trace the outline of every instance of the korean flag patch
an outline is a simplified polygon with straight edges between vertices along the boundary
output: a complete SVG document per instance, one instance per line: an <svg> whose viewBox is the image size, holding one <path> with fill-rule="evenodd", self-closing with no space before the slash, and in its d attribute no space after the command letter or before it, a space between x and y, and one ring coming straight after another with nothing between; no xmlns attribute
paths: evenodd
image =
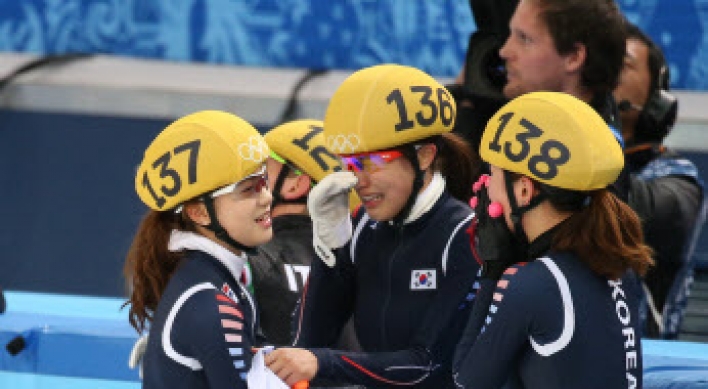
<svg viewBox="0 0 708 389"><path fill-rule="evenodd" d="M436 269L421 269L417 270L412 270L410 286L411 290L434 290L437 288L437 284Z"/></svg>
<svg viewBox="0 0 708 389"><path fill-rule="evenodd" d="M239 300L234 292L227 283L224 283L221 289L222 292L233 301L238 304Z"/></svg>

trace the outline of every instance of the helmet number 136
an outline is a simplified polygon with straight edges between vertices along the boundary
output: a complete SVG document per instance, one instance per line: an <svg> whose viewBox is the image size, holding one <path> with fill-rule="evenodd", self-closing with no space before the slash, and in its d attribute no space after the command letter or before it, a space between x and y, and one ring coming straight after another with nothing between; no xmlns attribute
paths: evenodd
<svg viewBox="0 0 708 389"><path fill-rule="evenodd" d="M395 131L402 131L414 128L416 123L423 127L428 127L434 124L439 117L442 123L446 127L452 123L455 114L453 106L450 102L451 97L446 89L442 88L438 88L434 91L432 87L428 86L410 86L410 92L421 94L419 101L421 105L427 108L419 111L414 115L415 122L409 117L406 104L411 98L409 94L405 96L398 88L391 91L386 98L388 104L395 103L399 117L399 121L395 126ZM437 102L431 99L434 92L437 94Z"/></svg>

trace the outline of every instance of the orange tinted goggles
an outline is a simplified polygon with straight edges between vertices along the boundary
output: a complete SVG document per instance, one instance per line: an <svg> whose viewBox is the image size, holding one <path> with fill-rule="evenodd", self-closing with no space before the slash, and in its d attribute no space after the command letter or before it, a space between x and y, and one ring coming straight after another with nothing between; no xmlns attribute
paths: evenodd
<svg viewBox="0 0 708 389"><path fill-rule="evenodd" d="M342 163L347 170L351 171L371 173L377 171L386 164L394 160L403 156L402 152L395 150L385 150L376 152L357 154L345 155L341 156Z"/></svg>

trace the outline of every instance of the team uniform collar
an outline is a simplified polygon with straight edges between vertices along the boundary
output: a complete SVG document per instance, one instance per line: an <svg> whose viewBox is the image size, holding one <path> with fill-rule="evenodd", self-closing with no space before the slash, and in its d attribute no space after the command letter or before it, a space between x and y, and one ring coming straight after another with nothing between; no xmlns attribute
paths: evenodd
<svg viewBox="0 0 708 389"><path fill-rule="evenodd" d="M424 214L430 210L441 196L446 186L445 179L439 172L435 172L429 185L418 195L414 204L408 216L403 223L404 225L413 222L418 219Z"/></svg>
<svg viewBox="0 0 708 389"><path fill-rule="evenodd" d="M168 251L175 252L185 250L194 250L203 252L212 256L227 268L235 280L240 280L247 258L245 253L238 255L213 241L197 233L187 231L173 230L171 233L168 245Z"/></svg>

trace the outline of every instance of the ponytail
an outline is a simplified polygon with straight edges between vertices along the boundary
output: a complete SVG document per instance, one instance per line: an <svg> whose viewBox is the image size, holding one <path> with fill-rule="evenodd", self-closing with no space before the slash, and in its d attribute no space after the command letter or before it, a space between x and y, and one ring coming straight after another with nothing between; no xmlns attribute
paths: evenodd
<svg viewBox="0 0 708 389"><path fill-rule="evenodd" d="M454 197L465 203L467 203L472 196L472 187L474 183L480 176L482 169L482 161L477 151L472 149L466 141L458 135L453 133L444 133L439 136L436 144L438 147L437 159L435 169L440 171L442 175L446 180L447 191Z"/></svg>
<svg viewBox="0 0 708 389"><path fill-rule="evenodd" d="M155 310L170 277L175 270L181 257L181 253L168 251L168 245L171 232L175 229L189 229L185 226L192 225L181 220L179 216L170 211L160 212L151 210L145 215L138 228L137 232L129 249L123 271L128 289L129 299L123 306L130 305L129 318L130 323L140 334L146 329L146 321L151 321Z"/></svg>
<svg viewBox="0 0 708 389"><path fill-rule="evenodd" d="M590 200L588 205L576 212L560 225L559 229L554 237L552 248L557 251L569 251L575 254L597 274L612 280L619 279L629 268L640 275L644 275L653 264L651 248L645 244L640 220L636 213L627 205L606 189L602 189L588 193Z"/></svg>

